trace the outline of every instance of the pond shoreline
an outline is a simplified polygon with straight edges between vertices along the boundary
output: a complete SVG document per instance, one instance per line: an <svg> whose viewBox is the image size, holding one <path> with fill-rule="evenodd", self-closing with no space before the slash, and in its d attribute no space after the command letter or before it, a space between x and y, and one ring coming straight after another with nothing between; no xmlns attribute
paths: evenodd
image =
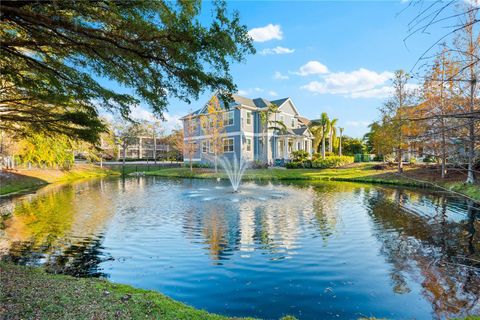
<svg viewBox="0 0 480 320"><path fill-rule="evenodd" d="M375 169L376 164L362 163L339 168L325 169L248 169L243 177L244 181L268 181L291 180L320 181L337 181L392 185L410 187L429 188L437 190L450 192L470 199L476 202L480 202L480 188L479 184L468 185L463 182L458 175L444 181L429 173L425 174L425 168L421 169L417 167L406 167L404 175L397 174L395 168ZM118 176L122 174L121 169L102 168L95 165L84 164L75 166L73 170L46 169L21 170L14 172L2 172L0 178L0 197L9 196L24 192L34 191L48 184L109 176ZM194 168L192 173L188 167L181 167L177 168L164 168L152 171L141 171L144 175L172 178L207 179L229 179L225 173L215 173L212 169L200 168ZM129 174L138 170L138 166L126 164L124 173Z"/></svg>
<svg viewBox="0 0 480 320"><path fill-rule="evenodd" d="M0 314L4 312L8 315L6 319L40 318L44 319L67 318L73 319L77 317L103 319L136 319L140 318L175 319L197 319L214 320L235 319L206 312L176 301L156 291L139 289L126 285L113 283L103 279L91 278L77 278L70 276L46 273L41 267L26 267L0 261L0 276L2 287L0 294L0 302L2 306ZM283 318L286 320L295 318Z"/></svg>
<svg viewBox="0 0 480 320"><path fill-rule="evenodd" d="M459 176L454 176L447 180L443 181L435 176L424 167L417 167L405 168L405 172L401 175L397 173L395 168L375 169L376 165L369 163L362 163L339 168L325 169L248 169L242 179L247 181L251 180L266 181L296 180L315 181L336 181L353 182L411 187L427 188L442 191L452 192L454 194L468 198L476 202L480 202L480 187L478 184L472 185L468 185L461 181ZM223 173L215 173L212 169L200 168L194 168L192 173L189 168L184 167L182 168L171 168L154 171L144 173L148 176L153 176L175 178L206 179L228 179L227 175Z"/></svg>

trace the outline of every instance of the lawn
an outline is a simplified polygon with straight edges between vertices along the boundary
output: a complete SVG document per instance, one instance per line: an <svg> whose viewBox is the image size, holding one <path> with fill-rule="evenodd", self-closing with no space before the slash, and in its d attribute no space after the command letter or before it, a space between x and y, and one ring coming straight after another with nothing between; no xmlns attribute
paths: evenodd
<svg viewBox="0 0 480 320"><path fill-rule="evenodd" d="M35 189L50 183L61 182L65 182L80 179L98 177L110 175L118 175L118 172L111 170L106 170L94 165L82 164L84 165L77 165L70 170L50 169L24 169L12 171L6 171L0 172L0 195L4 195L17 192L33 189Z"/></svg>
<svg viewBox="0 0 480 320"><path fill-rule="evenodd" d="M441 188L464 195L471 198L476 201L480 200L480 185L467 185L463 184L464 176L461 172L453 172L444 180L440 179L439 175L435 167L423 166L405 166L403 175L397 174L395 166L384 166L372 163L361 163L346 166L341 168L329 169L253 169L247 170L243 178L245 180L314 180L319 181L326 180L389 184L393 185L410 186L429 188ZM183 167L181 168L169 168L147 172L144 174L164 177L179 178L195 178L212 179L216 178L227 179L227 175L220 170L217 174L212 169L196 168L191 172L189 168Z"/></svg>
<svg viewBox="0 0 480 320"><path fill-rule="evenodd" d="M126 285L112 283L104 280L93 278L77 278L69 276L47 274L40 268L18 266L8 263L0 263L0 280L1 284L0 297L0 318L5 319L140 319L183 319L222 320L228 318L192 308L186 305L171 299L157 292L139 289Z"/></svg>

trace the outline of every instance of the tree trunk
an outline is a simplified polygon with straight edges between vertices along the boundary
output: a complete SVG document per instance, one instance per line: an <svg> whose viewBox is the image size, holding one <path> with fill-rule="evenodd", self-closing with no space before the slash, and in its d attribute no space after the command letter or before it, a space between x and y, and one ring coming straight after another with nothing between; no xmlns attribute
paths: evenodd
<svg viewBox="0 0 480 320"><path fill-rule="evenodd" d="M475 122L473 117L471 117L469 125L469 137L468 160L468 170L466 183L471 184L475 182L474 168L475 150ZM474 94L476 82L476 78L472 78L471 82L470 99L470 111L472 115L475 110L474 101Z"/></svg>
<svg viewBox="0 0 480 320"><path fill-rule="evenodd" d="M329 136L329 152L332 153L333 151L333 131L334 130L330 129Z"/></svg>
<svg viewBox="0 0 480 320"><path fill-rule="evenodd" d="M403 157L403 153L401 147L398 150L398 173L402 173L403 171L403 163L402 159Z"/></svg>
<svg viewBox="0 0 480 320"><path fill-rule="evenodd" d="M157 152L156 135L154 130L153 132L154 152L153 156L154 160L154 163L156 166L157 162Z"/></svg>
<svg viewBox="0 0 480 320"><path fill-rule="evenodd" d="M326 147L325 142L326 138L325 140L325 133L322 138L322 159L325 159L325 151Z"/></svg>
<svg viewBox="0 0 480 320"><path fill-rule="evenodd" d="M442 170L441 174L441 178L444 179L446 175L447 171L446 166L446 156L447 158L446 151L446 146L445 127L445 121L443 117L442 120L442 159L441 170Z"/></svg>
<svg viewBox="0 0 480 320"><path fill-rule="evenodd" d="M339 146L339 156L342 156L342 131L340 131Z"/></svg>

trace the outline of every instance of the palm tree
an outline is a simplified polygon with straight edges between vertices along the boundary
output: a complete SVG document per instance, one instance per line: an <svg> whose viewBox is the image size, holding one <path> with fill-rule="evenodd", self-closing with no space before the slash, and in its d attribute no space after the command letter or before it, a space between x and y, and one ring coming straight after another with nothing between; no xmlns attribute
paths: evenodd
<svg viewBox="0 0 480 320"><path fill-rule="evenodd" d="M340 135L339 140L339 156L342 156L342 139L344 128L340 127L339 126L339 131Z"/></svg>
<svg viewBox="0 0 480 320"><path fill-rule="evenodd" d="M276 119L276 117L272 120L270 119L272 115L276 115L278 112L279 106L272 103L267 107L259 113L263 131L263 135L265 138L263 145L265 161L268 162L268 130L274 130L274 132L285 132L287 126L281 121Z"/></svg>
<svg viewBox="0 0 480 320"><path fill-rule="evenodd" d="M323 112L321 115L320 119L316 120L312 120L310 124L310 130L314 136L313 145L315 151L318 152L318 148L321 141L322 147L321 151L322 155L322 158L325 158L325 148L326 150L325 143L326 137L329 127L329 119L327 113Z"/></svg>
<svg viewBox="0 0 480 320"><path fill-rule="evenodd" d="M336 136L336 125L338 121L336 118L329 121L329 152L332 153L333 151L333 143Z"/></svg>

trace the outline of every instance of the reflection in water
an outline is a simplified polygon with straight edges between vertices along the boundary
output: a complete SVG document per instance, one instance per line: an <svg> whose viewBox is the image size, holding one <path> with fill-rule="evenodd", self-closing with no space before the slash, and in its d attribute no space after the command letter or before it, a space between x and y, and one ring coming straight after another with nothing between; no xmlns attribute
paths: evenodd
<svg viewBox="0 0 480 320"><path fill-rule="evenodd" d="M391 274L394 290L399 293L410 292L405 280L407 276L420 280L423 288L422 294L430 301L433 311L438 318L450 318L468 311L472 314L480 313L480 279L479 274L480 262L479 258L480 240L475 230L479 228L478 212L471 201L454 203L454 207L459 206L464 209L462 213L463 217L457 216L458 210L451 210L447 197L443 195L433 198L431 209L434 212L416 212L405 209L424 204L428 199L406 191L398 190L382 190L382 192L373 192L365 199L369 206L369 212L378 227L375 234L382 244L381 251L392 265L392 270Z"/></svg>
<svg viewBox="0 0 480 320"><path fill-rule="evenodd" d="M171 180L137 177L125 179L98 180L45 188L36 194L1 200L0 255L21 264L43 265L50 271L82 276L102 276L141 287L156 289L193 306L228 315L277 318L285 314L291 314L303 319L373 316L393 318L445 318L480 313L480 259L479 212L473 203L433 192L343 183L288 184L246 183L239 194L231 195L225 182L194 180Z"/></svg>

